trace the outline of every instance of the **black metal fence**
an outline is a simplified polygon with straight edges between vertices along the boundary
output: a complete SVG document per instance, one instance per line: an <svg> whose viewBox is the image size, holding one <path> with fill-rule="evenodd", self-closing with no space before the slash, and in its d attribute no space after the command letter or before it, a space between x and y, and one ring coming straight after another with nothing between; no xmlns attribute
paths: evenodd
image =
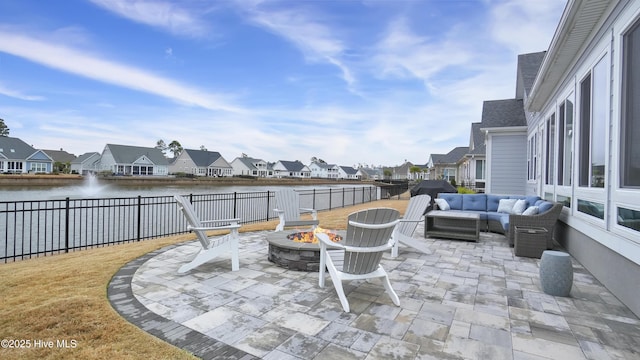
<svg viewBox="0 0 640 360"><path fill-rule="evenodd" d="M74 199L0 202L0 260L5 262L34 257L143 240L186 233L186 221L179 211L172 196L138 197L124 198ZM240 218L243 224L267 221L277 217L273 211L275 191L259 192L187 195L201 219L230 218ZM320 210L326 210L373 201L388 195L377 186L348 188L300 190L300 206Z"/></svg>

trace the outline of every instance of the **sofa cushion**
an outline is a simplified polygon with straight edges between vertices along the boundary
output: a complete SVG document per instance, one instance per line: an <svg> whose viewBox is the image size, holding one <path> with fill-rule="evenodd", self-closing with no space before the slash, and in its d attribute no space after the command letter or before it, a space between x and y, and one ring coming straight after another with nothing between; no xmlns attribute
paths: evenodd
<svg viewBox="0 0 640 360"><path fill-rule="evenodd" d="M477 211L487 211L487 198L485 194L462 194L462 210Z"/></svg>
<svg viewBox="0 0 640 360"><path fill-rule="evenodd" d="M451 193L440 193L437 198L440 198L445 199L449 205L451 210L462 210L462 198L461 194Z"/></svg>
<svg viewBox="0 0 640 360"><path fill-rule="evenodd" d="M487 211L490 212L497 212L497 211L499 204L499 200L508 198L508 196L496 195L487 194Z"/></svg>
<svg viewBox="0 0 640 360"><path fill-rule="evenodd" d="M509 214L493 212L487 212L486 215L486 219L489 221L499 221L504 217L508 217L509 215Z"/></svg>
<svg viewBox="0 0 640 360"><path fill-rule="evenodd" d="M528 207L526 199L517 199L512 209L512 212L510 213L514 214L521 215L527 208Z"/></svg>
<svg viewBox="0 0 640 360"><path fill-rule="evenodd" d="M499 213L504 213L508 214L512 213L514 205L518 199L500 199L497 211Z"/></svg>
<svg viewBox="0 0 640 360"><path fill-rule="evenodd" d="M539 213L543 213L547 211L553 207L553 203L552 203L548 201L542 201L538 206L539 209Z"/></svg>
<svg viewBox="0 0 640 360"><path fill-rule="evenodd" d="M534 206L537 201L541 199L540 198L539 196L525 196L525 198L527 201L527 207Z"/></svg>
<svg viewBox="0 0 640 360"><path fill-rule="evenodd" d="M509 225L510 217L508 216L504 216L499 219L501 220L499 220L506 234L509 230Z"/></svg>
<svg viewBox="0 0 640 360"><path fill-rule="evenodd" d="M448 203L445 199L437 198L433 200L435 201L435 202L438 206L439 210L446 211L450 210L450 207Z"/></svg>
<svg viewBox="0 0 640 360"><path fill-rule="evenodd" d="M521 214L526 216L538 214L539 213L539 209L538 206L537 206L533 205L535 206L530 206Z"/></svg>

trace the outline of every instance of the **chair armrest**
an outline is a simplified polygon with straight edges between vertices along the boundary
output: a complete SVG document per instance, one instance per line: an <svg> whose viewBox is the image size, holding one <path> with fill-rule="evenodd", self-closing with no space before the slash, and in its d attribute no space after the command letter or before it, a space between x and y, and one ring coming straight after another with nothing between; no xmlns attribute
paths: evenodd
<svg viewBox="0 0 640 360"><path fill-rule="evenodd" d="M335 248L343 249L347 248L344 245L331 241L327 233L319 232L314 235L318 238L320 244L323 249L327 247L327 246Z"/></svg>
<svg viewBox="0 0 640 360"><path fill-rule="evenodd" d="M398 220L400 224L401 223L419 223L424 221L424 216L423 216L419 219L414 220L408 219L402 219L402 218Z"/></svg>
<svg viewBox="0 0 640 360"><path fill-rule="evenodd" d="M319 240L322 248L326 248L328 246L340 249L351 252L367 253L380 252L384 252L392 248L394 243L395 243L393 239L390 239L386 244L374 247L362 247L346 246L339 243L332 242L329 237L326 233L317 233L316 236Z"/></svg>
<svg viewBox="0 0 640 360"><path fill-rule="evenodd" d="M391 222L380 224L369 224L361 223L349 220L349 225L350 225L362 228L369 229L382 229L392 227L396 225L401 221L399 220L395 220Z"/></svg>
<svg viewBox="0 0 640 360"><path fill-rule="evenodd" d="M313 219L316 220L317 220L317 212L315 209L309 208L299 208L301 214L304 213L311 213Z"/></svg>
<svg viewBox="0 0 640 360"><path fill-rule="evenodd" d="M236 225L215 226L208 226L210 227L204 226L198 227L194 227L190 225L187 226L187 230L201 231L222 230L231 230L238 229L242 226L238 224L234 224Z"/></svg>
<svg viewBox="0 0 640 360"><path fill-rule="evenodd" d="M204 225L206 224L221 223L230 223L231 225L238 224L241 219L239 218L232 218L230 219L209 220L205 220L200 222Z"/></svg>

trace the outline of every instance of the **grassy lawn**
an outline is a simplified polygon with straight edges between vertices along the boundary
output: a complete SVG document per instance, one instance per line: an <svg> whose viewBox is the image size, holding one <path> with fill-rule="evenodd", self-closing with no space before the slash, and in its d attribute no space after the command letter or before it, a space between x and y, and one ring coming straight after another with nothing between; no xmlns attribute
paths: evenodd
<svg viewBox="0 0 640 360"><path fill-rule="evenodd" d="M124 320L111 306L106 295L106 288L112 276L126 263L153 250L172 244L194 239L192 234L178 236L44 257L0 265L0 338L14 341L13 345L23 345L31 348L5 348L5 342L0 350L0 359L142 359L194 359L187 352L165 343ZM404 195L404 200L384 200L318 213L320 224L323 228L346 229L346 215L357 210L374 207L393 207L404 213L408 202L408 195ZM274 229L277 222L272 221L244 226L239 231L244 232ZM62 347L64 340L68 347Z"/></svg>

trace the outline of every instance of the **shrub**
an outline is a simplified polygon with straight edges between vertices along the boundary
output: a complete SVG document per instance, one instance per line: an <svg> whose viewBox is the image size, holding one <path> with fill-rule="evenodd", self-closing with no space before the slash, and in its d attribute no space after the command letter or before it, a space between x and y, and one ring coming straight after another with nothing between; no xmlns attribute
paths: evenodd
<svg viewBox="0 0 640 360"><path fill-rule="evenodd" d="M459 186L461 187L457 187L458 193L463 194L475 194L476 192L471 189L465 187Z"/></svg>

